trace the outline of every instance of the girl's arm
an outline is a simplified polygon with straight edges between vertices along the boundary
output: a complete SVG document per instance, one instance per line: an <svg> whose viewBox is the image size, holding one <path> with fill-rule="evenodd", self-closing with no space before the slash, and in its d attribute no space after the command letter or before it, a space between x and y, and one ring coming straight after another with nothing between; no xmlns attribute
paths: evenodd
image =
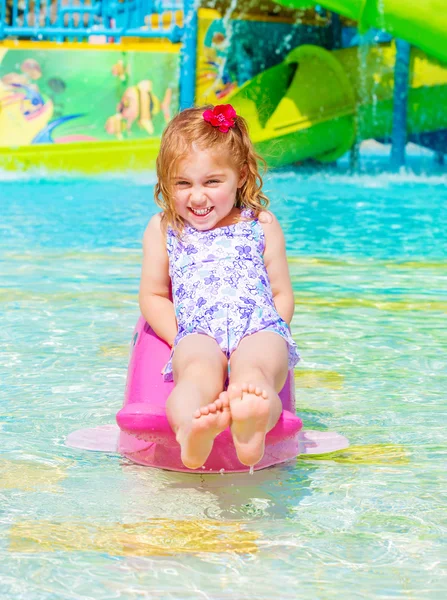
<svg viewBox="0 0 447 600"><path fill-rule="evenodd" d="M260 214L259 221L264 231L265 237L265 243L264 260L271 286L273 294L274 303L278 313L289 326L293 316L295 304L293 292L287 260L285 246L285 239L280 225L276 218L272 213L265 211Z"/></svg>
<svg viewBox="0 0 447 600"><path fill-rule="evenodd" d="M177 332L177 325L173 303L170 298L170 288L169 265L166 243L166 238L161 226L161 214L156 214L150 221L143 236L143 258L139 297L139 304L142 315L157 335L172 346Z"/></svg>

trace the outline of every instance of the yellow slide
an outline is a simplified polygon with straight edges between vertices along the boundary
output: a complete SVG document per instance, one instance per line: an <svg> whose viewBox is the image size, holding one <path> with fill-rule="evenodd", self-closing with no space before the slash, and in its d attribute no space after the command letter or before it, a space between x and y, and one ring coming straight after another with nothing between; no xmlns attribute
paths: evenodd
<svg viewBox="0 0 447 600"><path fill-rule="evenodd" d="M312 158L322 162L334 161L346 152L356 140L373 138L384 139L391 135L394 80L395 47L392 43L363 49L351 48L330 52L320 47L307 45L298 47L289 54L284 62L260 74L237 90L229 100L249 120L252 134L258 150L272 166L290 164ZM419 49L413 48L411 53L408 112L408 131L410 135L447 129L447 68L435 58L430 58ZM351 7L362 4L365 12L370 2L353 0L343 3ZM281 0L282 4L297 7L300 1ZM320 4L328 6L342 3L328 0ZM438 57L447 51L446 42ZM354 16L354 12L345 10L345 15ZM429 0L428 4L437 4Z"/></svg>
<svg viewBox="0 0 447 600"><path fill-rule="evenodd" d="M331 11L357 21L360 32L372 28L376 28L386 31L395 37L403 39L423 50L429 55L447 63L447 5L446 0L320 0L314 2L307 0L275 0L278 4L290 8L302 8L318 4Z"/></svg>

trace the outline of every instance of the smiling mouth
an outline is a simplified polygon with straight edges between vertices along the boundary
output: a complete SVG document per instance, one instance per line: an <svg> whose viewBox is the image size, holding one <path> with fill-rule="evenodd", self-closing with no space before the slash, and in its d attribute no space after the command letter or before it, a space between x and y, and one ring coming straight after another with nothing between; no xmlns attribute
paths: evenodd
<svg viewBox="0 0 447 600"><path fill-rule="evenodd" d="M213 209L213 207L203 208L205 209L194 209L190 207L189 206L189 210L196 216L200 217L204 217L208 215Z"/></svg>

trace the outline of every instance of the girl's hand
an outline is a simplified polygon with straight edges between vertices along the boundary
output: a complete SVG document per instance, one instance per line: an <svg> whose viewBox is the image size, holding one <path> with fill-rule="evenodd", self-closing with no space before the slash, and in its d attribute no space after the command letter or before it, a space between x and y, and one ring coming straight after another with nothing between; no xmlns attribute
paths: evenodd
<svg viewBox="0 0 447 600"><path fill-rule="evenodd" d="M270 211L262 211L259 216L259 221L263 229L265 236L265 242L264 261L270 281L275 305L277 311L283 320L290 325L293 316L295 304L293 292L287 260L284 235L277 219Z"/></svg>
<svg viewBox="0 0 447 600"><path fill-rule="evenodd" d="M172 346L177 333L177 325L174 308L171 298L171 282L169 274L169 263L166 245L166 236L163 230L161 220L161 214L156 214L150 221L143 236L143 258L139 297L140 310L145 319L157 335Z"/></svg>

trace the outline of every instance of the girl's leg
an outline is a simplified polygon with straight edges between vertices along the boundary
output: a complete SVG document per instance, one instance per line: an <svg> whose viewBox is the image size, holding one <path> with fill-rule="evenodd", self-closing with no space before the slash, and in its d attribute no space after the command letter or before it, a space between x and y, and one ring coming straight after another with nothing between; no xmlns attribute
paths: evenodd
<svg viewBox="0 0 447 600"><path fill-rule="evenodd" d="M226 394L219 397L223 389L227 373L227 360L215 340L207 335L191 334L182 339L176 348L173 358L173 373L175 386L167 401L166 408L167 417L181 447L181 458L185 466L192 469L198 468L203 465L211 451L215 437L230 424L229 400Z"/></svg>
<svg viewBox="0 0 447 600"><path fill-rule="evenodd" d="M239 461L248 466L255 465L264 455L265 436L276 424L282 412L282 404L278 394L286 380L288 372L288 349L286 341L279 335L273 332L261 331L242 339L239 345L232 355L230 361L230 384L228 390L228 394L231 412L233 438Z"/></svg>

